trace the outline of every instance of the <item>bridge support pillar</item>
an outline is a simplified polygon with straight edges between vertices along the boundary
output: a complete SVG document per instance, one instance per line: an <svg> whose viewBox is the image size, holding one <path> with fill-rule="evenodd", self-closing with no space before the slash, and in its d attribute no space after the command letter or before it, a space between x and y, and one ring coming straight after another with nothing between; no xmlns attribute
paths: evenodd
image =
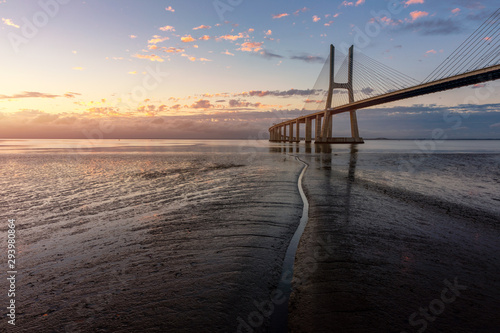
<svg viewBox="0 0 500 333"><path fill-rule="evenodd" d="M316 115L315 126L315 142L320 142L321 140L321 117L320 115Z"/></svg>
<svg viewBox="0 0 500 333"><path fill-rule="evenodd" d="M296 129L295 127L296 131L295 140L296 142L300 142L300 123L298 119L297 120L295 123Z"/></svg>
<svg viewBox="0 0 500 333"><path fill-rule="evenodd" d="M292 143L294 138L293 135L294 131L293 130L293 122L290 122L289 125L289 142Z"/></svg>
<svg viewBox="0 0 500 333"><path fill-rule="evenodd" d="M351 133L352 138L353 138L356 140L360 140L359 133L357 118L356 112L355 110L350 112Z"/></svg>
<svg viewBox="0 0 500 333"><path fill-rule="evenodd" d="M310 118L306 118L306 123L305 128L306 126L305 133L305 141L306 143L310 143L311 142L312 126L312 119Z"/></svg>

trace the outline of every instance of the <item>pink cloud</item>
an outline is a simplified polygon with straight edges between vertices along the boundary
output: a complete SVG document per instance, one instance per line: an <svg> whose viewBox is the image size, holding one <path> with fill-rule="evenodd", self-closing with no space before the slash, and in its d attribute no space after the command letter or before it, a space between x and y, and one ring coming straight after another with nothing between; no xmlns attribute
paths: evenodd
<svg viewBox="0 0 500 333"><path fill-rule="evenodd" d="M273 19L277 19L285 17L290 15L287 13L280 13L282 14L277 14L272 16Z"/></svg>
<svg viewBox="0 0 500 333"><path fill-rule="evenodd" d="M408 5L419 4L423 4L424 2L424 0L409 0L405 2L405 7L410 6Z"/></svg>
<svg viewBox="0 0 500 333"><path fill-rule="evenodd" d="M301 8L303 9L299 9L293 13L293 14L297 16L298 15L302 12L303 13L309 10L309 8L305 7Z"/></svg>
<svg viewBox="0 0 500 333"><path fill-rule="evenodd" d="M171 6L167 7L166 6L165 10L171 12L175 12L175 8L174 10Z"/></svg>
<svg viewBox="0 0 500 333"><path fill-rule="evenodd" d="M460 13L459 12L461 11L460 8L456 8L450 11L454 14Z"/></svg>
<svg viewBox="0 0 500 333"><path fill-rule="evenodd" d="M365 0L358 0L355 4L355 6L357 6L361 5L365 3Z"/></svg>
<svg viewBox="0 0 500 333"><path fill-rule="evenodd" d="M319 16L315 15L313 17L313 21L316 22L320 21L321 19Z"/></svg>
<svg viewBox="0 0 500 333"><path fill-rule="evenodd" d="M209 29L212 27L210 26L204 25L200 25L200 26L193 28L193 30L205 29Z"/></svg>
<svg viewBox="0 0 500 333"><path fill-rule="evenodd" d="M339 7L343 7L354 6L354 3L353 2L343 1L339 6Z"/></svg>

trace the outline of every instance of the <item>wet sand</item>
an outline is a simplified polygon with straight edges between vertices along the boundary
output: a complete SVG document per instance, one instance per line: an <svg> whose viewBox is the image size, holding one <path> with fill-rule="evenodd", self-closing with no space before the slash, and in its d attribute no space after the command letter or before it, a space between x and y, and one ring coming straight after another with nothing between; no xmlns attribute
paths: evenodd
<svg viewBox="0 0 500 333"><path fill-rule="evenodd" d="M295 159L296 154L309 165L302 181L309 203L309 220L300 240L296 255L288 322L289 332L497 332L499 327L500 275L498 211L483 209L489 205L470 207L426 194L424 181L418 189L411 178L381 180L372 176L381 172L393 174L386 164L366 169L372 160L353 149L317 152L278 145L251 153L229 147L206 154L206 146L186 155L181 148L166 157L154 149L147 154L109 155L106 150L98 154L80 155L75 159L50 155L41 160L36 156L17 157L2 164L3 176L0 180L9 195L0 211L1 219L16 217L18 227L19 265L16 327L8 328L16 332L268 332L273 311L265 307L278 284L287 247L300 221L303 206L296 182L304 165ZM376 160L391 163L400 156L386 154ZM464 164L473 169L485 164L479 161ZM0 302L6 305L6 295L1 293ZM6 281L0 281L0 288L6 291ZM470 169L464 170L459 175L470 175ZM424 172L421 176L426 182L429 174ZM7 261L3 250L0 260ZM448 163L455 168L456 159Z"/></svg>
<svg viewBox="0 0 500 333"><path fill-rule="evenodd" d="M297 190L297 178L303 166L292 157L265 153L260 155L244 154L223 154L209 158L194 158L195 171L190 166L180 171L144 171L139 166L131 170L131 184L141 184L140 188L123 193L115 199L103 198L114 188L125 186L106 173L105 179L96 180L94 175L85 189L93 193L89 197L81 196L76 201L68 192L56 200L43 196L43 187L50 188L50 181L40 177L34 195L35 199L21 207L19 203L8 202L14 208L18 226L19 266L16 327L9 327L9 332L236 332L242 322L251 322L260 330L267 330L268 318L251 319L257 303L267 299L279 280L283 258L289 242L299 222L302 211L302 202ZM78 162L81 167L102 167L103 160L88 160L84 157ZM161 163L152 156L143 156L147 164ZM46 208L59 200L58 209ZM0 288L5 291L6 281L1 281ZM6 296L2 292L1 303L6 304ZM38 211L37 217L28 215ZM42 168L41 173L51 171Z"/></svg>
<svg viewBox="0 0 500 333"><path fill-rule="evenodd" d="M309 220L300 242L295 262L294 288L289 311L289 332L500 332L500 255L499 229L500 213L481 211L423 195L409 188L394 187L389 183L376 182L367 177L358 177L356 173L364 162L359 162L356 148L349 153L300 156L311 165L303 181L310 204ZM398 156L387 155L387 159L397 160Z"/></svg>

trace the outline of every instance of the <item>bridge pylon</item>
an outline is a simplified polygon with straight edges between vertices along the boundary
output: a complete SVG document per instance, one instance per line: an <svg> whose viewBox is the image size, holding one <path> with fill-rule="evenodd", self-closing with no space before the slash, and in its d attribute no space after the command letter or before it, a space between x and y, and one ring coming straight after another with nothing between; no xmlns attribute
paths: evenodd
<svg viewBox="0 0 500 333"><path fill-rule="evenodd" d="M354 103L353 74L353 51L354 47L352 45L349 49L348 60L348 81L345 83L341 83L335 82L334 75L335 77L335 47L330 44L330 60L329 83L328 94L322 124L321 121L316 121L316 126L322 130L316 132L316 136L315 143L364 143L363 139L359 137L359 133L356 110L350 111L351 137L332 137L333 127L333 115L331 111L332 107L334 89L346 89L348 92L349 103Z"/></svg>

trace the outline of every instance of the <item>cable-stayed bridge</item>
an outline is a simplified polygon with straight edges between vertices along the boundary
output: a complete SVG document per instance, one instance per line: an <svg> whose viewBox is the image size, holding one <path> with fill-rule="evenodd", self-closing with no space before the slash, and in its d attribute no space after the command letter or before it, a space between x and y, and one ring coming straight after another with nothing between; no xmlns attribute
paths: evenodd
<svg viewBox="0 0 500 333"><path fill-rule="evenodd" d="M312 133L312 125L314 121L314 143L364 143L359 133L356 110L391 102L471 85L500 79L500 7L424 80L420 82L365 55L357 54L355 59L353 46L349 49L349 53L342 63L335 76L335 47L330 45L330 56L326 63L323 72L328 69L328 90L312 89L318 93L326 90L325 98L315 102L326 105L321 111L315 112L276 124L269 128L270 141L281 142L300 142L300 124L305 124L305 142L311 142L313 138ZM349 112L351 127L351 137L333 137L333 115Z"/></svg>

